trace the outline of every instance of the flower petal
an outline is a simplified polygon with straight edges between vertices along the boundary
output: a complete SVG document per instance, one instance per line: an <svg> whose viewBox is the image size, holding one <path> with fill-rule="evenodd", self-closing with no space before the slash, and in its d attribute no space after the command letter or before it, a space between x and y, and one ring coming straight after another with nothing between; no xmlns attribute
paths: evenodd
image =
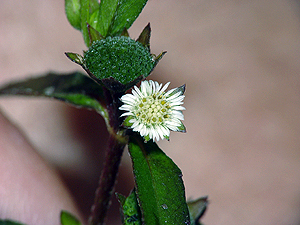
<svg viewBox="0 0 300 225"><path fill-rule="evenodd" d="M125 112L121 114L121 118L127 116L126 120L128 121L129 126L133 131L138 132L144 137L145 141L152 139L156 141L165 139L169 139L170 130L185 132L185 128L181 121L185 119L182 112L186 108L182 106L184 98L184 86L172 89L166 92L165 92L171 82L168 82L164 85L152 80L146 80L141 82L140 88L134 86L131 94L126 94L119 99L124 103L119 109L125 111Z"/></svg>

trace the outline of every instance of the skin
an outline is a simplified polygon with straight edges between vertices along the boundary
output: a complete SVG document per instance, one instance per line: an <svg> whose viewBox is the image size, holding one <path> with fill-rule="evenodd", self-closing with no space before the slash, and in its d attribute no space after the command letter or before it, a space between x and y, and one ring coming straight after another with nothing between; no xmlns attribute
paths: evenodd
<svg viewBox="0 0 300 225"><path fill-rule="evenodd" d="M152 53L159 54L163 49L168 51L149 78L164 83L171 81L170 89L186 83L185 116L186 134L171 133L170 142L160 141L159 146L176 162L183 172L188 198L196 198L203 195L209 195L210 204L203 223L224 225L237 224L279 225L299 224L300 186L300 132L299 61L300 55L299 6L296 1L274 1L270 0L241 2L233 1L203 1L193 0L188 2L169 0L162 1L150 0L144 11L130 30L130 35L135 39L150 20L152 29L151 46ZM72 108L64 104L47 100L8 99L0 99L2 109L17 126L13 126L4 116L0 117L0 171L6 171L0 173L0 217L17 219L30 224L59 224L59 213L61 209L69 210L80 217L80 213L76 210L75 201L85 220L89 211L102 162L103 149L107 136L102 119L96 113ZM22 1L12 0L0 2L0 83L42 73L49 70L64 71L80 70L78 66L72 63L62 54L66 51L81 53L85 48L80 33L71 28L64 15L63 1ZM133 186L130 160L125 152L116 190L126 195ZM119 224L117 204L114 199L116 207L110 213L108 224Z"/></svg>
<svg viewBox="0 0 300 225"><path fill-rule="evenodd" d="M52 220L60 214L60 209L64 209L75 214L79 214L74 202L70 194L56 172L48 164L44 159L40 157L24 136L2 113L0 116L0 151L1 155L0 164L0 170L2 171L0 175L0 197L1 201L0 206L0 217L14 219L29 224L54 224Z"/></svg>

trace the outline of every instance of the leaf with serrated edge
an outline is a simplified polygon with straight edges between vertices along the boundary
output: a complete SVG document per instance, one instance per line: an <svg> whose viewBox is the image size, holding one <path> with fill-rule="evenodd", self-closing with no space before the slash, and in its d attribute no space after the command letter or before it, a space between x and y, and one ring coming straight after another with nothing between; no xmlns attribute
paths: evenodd
<svg viewBox="0 0 300 225"><path fill-rule="evenodd" d="M84 74L77 72L65 74L62 75L51 72L43 76L28 79L14 82L0 87L0 96L37 96L53 98L66 102L78 107L82 107L96 110L99 113L104 116L106 116L105 103L102 91L102 87Z"/></svg>
<svg viewBox="0 0 300 225"><path fill-rule="evenodd" d="M186 202L184 187L182 179L182 174L180 170L173 161L160 150L156 143L150 141L145 144L142 137L135 135L130 138L129 145L129 150L133 164L133 169L135 178L137 195L143 218L144 224L190 224L189 213Z"/></svg>

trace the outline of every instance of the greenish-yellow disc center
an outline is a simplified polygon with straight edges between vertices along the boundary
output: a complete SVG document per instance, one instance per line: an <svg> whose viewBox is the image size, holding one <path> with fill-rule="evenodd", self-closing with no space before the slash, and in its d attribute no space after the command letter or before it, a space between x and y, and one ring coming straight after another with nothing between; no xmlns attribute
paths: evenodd
<svg viewBox="0 0 300 225"><path fill-rule="evenodd" d="M169 113L170 109L170 107L165 98L163 95L157 96L155 94L146 98L142 98L138 103L135 108L134 113L137 119L138 120L143 123L149 125L149 126L155 124L161 124L170 117Z"/></svg>

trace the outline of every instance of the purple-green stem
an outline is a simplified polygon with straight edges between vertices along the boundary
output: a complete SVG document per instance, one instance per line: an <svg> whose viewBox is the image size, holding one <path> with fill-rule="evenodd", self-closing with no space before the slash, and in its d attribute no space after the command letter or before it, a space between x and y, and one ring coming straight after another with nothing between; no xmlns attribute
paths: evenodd
<svg viewBox="0 0 300 225"><path fill-rule="evenodd" d="M119 166L124 148L127 143L126 138L122 134L119 128L122 121L120 120L119 103L119 97L123 94L115 94L104 88L104 93L106 98L107 104L107 110L109 117L109 121L108 128L110 135L108 141L105 158L104 166L100 176L99 184L96 193L94 203L92 207L91 212L89 219L89 225L100 225L104 224L107 211L109 207L111 196L113 192L115 183L117 177Z"/></svg>
<svg viewBox="0 0 300 225"><path fill-rule="evenodd" d="M125 145L125 144L119 142L119 140L116 140L114 136L110 135L108 142L107 151L106 153L104 167L101 174L98 188L96 191L96 195L94 204L92 208L91 213L89 224L92 225L102 225L105 219L107 210L109 206L111 196L113 192L115 182L117 175L120 162L121 158Z"/></svg>

